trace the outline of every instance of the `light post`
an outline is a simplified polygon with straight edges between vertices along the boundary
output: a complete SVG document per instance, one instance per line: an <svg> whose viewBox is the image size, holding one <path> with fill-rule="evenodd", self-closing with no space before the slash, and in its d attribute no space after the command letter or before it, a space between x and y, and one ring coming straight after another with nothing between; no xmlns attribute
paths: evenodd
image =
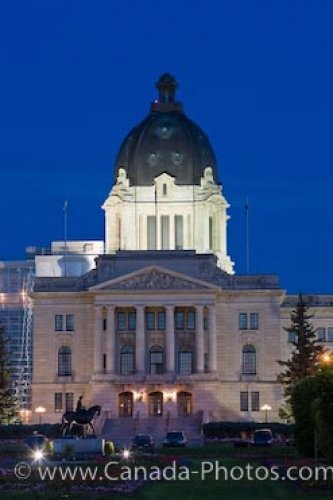
<svg viewBox="0 0 333 500"><path fill-rule="evenodd" d="M40 406L37 406L39 407L35 408L35 413L38 415L39 425L43 424L42 423L42 416L44 412L45 414L46 410L44 407Z"/></svg>
<svg viewBox="0 0 333 500"><path fill-rule="evenodd" d="M272 410L272 407L270 405L266 404L265 404L260 408L262 409L260 410L265 412L265 423L269 422L268 421L268 412Z"/></svg>

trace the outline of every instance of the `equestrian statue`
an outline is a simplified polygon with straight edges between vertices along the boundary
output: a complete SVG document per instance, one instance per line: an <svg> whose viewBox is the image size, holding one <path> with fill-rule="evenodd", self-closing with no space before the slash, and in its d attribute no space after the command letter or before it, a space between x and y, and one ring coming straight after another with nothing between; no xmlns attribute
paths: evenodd
<svg viewBox="0 0 333 500"><path fill-rule="evenodd" d="M67 431L71 431L73 424L81 425L83 427L83 431L84 437L86 434L86 429L88 425L91 429L95 435L95 430L93 425L93 421L96 415L100 417L101 411L101 405L95 405L87 409L82 405L83 396L80 396L76 407L76 411L67 411L63 414L62 419L62 435L66 435Z"/></svg>

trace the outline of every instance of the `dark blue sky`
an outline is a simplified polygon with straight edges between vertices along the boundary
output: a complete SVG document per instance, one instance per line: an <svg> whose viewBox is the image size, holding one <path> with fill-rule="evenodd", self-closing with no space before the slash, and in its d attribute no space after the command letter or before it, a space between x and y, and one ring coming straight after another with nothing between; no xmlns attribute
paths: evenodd
<svg viewBox="0 0 333 500"><path fill-rule="evenodd" d="M63 202L69 201L69 239L102 239L104 235L104 217L100 207L111 188L114 158L121 141L130 128L147 114L150 102L155 98L154 83L163 71L173 72L180 84L178 98L183 101L185 110L209 135L218 159L220 176L225 195L230 204L229 249L238 273L244 272L244 202L247 194L250 202L250 266L253 273L280 273L282 286L290 291L333 292L332 268L333 108L333 3L329 1L173 1L39 1L2 2L0 9L0 177L1 181L0 214L1 241L0 260L22 259L26 245L48 246L50 241L63 238Z"/></svg>

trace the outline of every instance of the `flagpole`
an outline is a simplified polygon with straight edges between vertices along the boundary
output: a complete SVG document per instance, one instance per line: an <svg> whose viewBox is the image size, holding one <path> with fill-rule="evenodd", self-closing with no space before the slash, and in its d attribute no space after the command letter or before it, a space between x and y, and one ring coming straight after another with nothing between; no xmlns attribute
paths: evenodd
<svg viewBox="0 0 333 500"><path fill-rule="evenodd" d="M65 278L67 275L67 228L68 223L67 218L68 202L69 201L65 200L63 209L64 211L64 245L65 249L64 256L64 270Z"/></svg>
<svg viewBox="0 0 333 500"><path fill-rule="evenodd" d="M248 196L246 196L245 209L245 250L246 270L246 274L249 274L250 265L249 254L249 207Z"/></svg>

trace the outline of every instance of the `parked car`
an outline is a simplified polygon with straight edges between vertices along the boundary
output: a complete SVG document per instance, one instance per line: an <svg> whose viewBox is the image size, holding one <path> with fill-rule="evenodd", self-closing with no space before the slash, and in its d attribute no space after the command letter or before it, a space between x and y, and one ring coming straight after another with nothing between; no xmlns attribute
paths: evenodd
<svg viewBox="0 0 333 500"><path fill-rule="evenodd" d="M167 433L163 442L163 447L185 447L187 444L187 440L186 435L184 431L173 431Z"/></svg>
<svg viewBox="0 0 333 500"><path fill-rule="evenodd" d="M151 453L154 452L155 446L152 436L143 434L138 434L133 438L132 443L132 447L131 445L132 450L137 450L149 452Z"/></svg>
<svg viewBox="0 0 333 500"><path fill-rule="evenodd" d="M272 432L270 429L258 429L254 431L253 438L253 444L256 446L268 446L272 445L273 441L273 437Z"/></svg>

